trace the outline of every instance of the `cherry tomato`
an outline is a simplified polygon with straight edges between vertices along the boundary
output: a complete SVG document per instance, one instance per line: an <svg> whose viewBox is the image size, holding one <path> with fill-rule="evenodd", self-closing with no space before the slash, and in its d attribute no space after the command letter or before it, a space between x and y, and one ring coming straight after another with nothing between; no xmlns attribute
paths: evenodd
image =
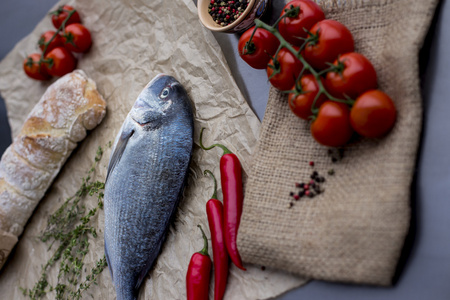
<svg viewBox="0 0 450 300"><path fill-rule="evenodd" d="M278 29L281 35L290 43L294 45L301 46L304 41L300 38L306 38L308 34L306 30L310 30L316 23L326 18L320 6L314 2L310 0L295 0L288 3L283 9L281 16L285 14L287 9L288 11L291 7L298 7L299 9L298 14L292 13L288 13L288 16L282 19L278 25Z"/></svg>
<svg viewBox="0 0 450 300"><path fill-rule="evenodd" d="M307 37L313 39L307 43L303 52L303 55L305 59L313 68L321 70L328 67L327 62L331 63L335 61L341 53L342 54L354 51L354 41L351 32L341 23L334 20L326 19L315 24L310 30L311 34Z"/></svg>
<svg viewBox="0 0 450 300"><path fill-rule="evenodd" d="M352 126L356 132L365 137L374 138L381 137L391 130L395 123L396 119L396 109L394 103L388 95L379 90L370 90L358 97L351 110L350 117L350 121Z"/></svg>
<svg viewBox="0 0 450 300"><path fill-rule="evenodd" d="M303 68L303 65L300 60L293 55L290 51L283 47L278 53L275 61L271 59L267 68L267 73L270 83L276 88L282 91L290 90L294 85L300 73Z"/></svg>
<svg viewBox="0 0 450 300"><path fill-rule="evenodd" d="M341 55L333 64L340 70L337 72L328 72L326 76L325 85L326 89L334 96L340 98L344 98L347 96L354 99L364 92L373 89L377 88L377 77L375 69L369 60L361 54L352 52Z"/></svg>
<svg viewBox="0 0 450 300"><path fill-rule="evenodd" d="M312 115L312 111L311 111L314 100L319 90L318 84L315 78L312 74L307 74L302 77L300 81L301 89L301 93L295 92L289 94L288 100L289 106L293 113L299 117L306 120ZM321 94L317 100L315 104L316 108L320 107L326 99L325 95Z"/></svg>
<svg viewBox="0 0 450 300"><path fill-rule="evenodd" d="M46 80L51 78L51 77L48 73L46 67L42 64L44 63L39 64L39 59L40 61L41 55L38 53L33 53L23 60L23 68L26 74L31 78L38 80Z"/></svg>
<svg viewBox="0 0 450 300"><path fill-rule="evenodd" d="M49 74L55 76L62 76L73 71L75 68L77 63L76 59L70 51L63 47L57 47L51 51L45 56L45 60L51 60L45 63Z"/></svg>
<svg viewBox="0 0 450 300"><path fill-rule="evenodd" d="M332 101L325 101L319 109L318 115L311 125L311 131L312 135L316 141L325 146L334 147L342 146L348 142L353 134L353 130L350 123L350 112L348 107L346 104Z"/></svg>
<svg viewBox="0 0 450 300"><path fill-rule="evenodd" d="M62 24L67 17L70 11L76 10L71 6L67 5L62 5L64 6L60 6L57 10L50 13L52 16L52 22L55 28L58 29ZM81 23L81 20L79 15L77 11L75 11L72 15L67 21L65 25L68 26L66 25L77 23Z"/></svg>
<svg viewBox="0 0 450 300"><path fill-rule="evenodd" d="M66 26L65 31L63 35L64 45L68 50L75 52L86 52L91 46L92 42L91 35L89 31L86 27L81 24L75 23L77 24L71 24Z"/></svg>
<svg viewBox="0 0 450 300"><path fill-rule="evenodd" d="M55 31L48 31L44 33L43 33L40 38L38 42L39 48L44 52L45 47L45 43L48 43L52 38L55 34ZM45 52L47 53L53 49L57 47L63 47L64 43L62 38L58 33L48 45L46 50Z"/></svg>
<svg viewBox="0 0 450 300"><path fill-rule="evenodd" d="M255 28L254 26L243 33L239 40L238 45L238 49L240 57L244 60L247 64L256 69L263 69L267 68L267 65L271 58L276 52L279 46L280 42L273 34L266 30L261 28L257 28L250 43L249 41Z"/></svg>

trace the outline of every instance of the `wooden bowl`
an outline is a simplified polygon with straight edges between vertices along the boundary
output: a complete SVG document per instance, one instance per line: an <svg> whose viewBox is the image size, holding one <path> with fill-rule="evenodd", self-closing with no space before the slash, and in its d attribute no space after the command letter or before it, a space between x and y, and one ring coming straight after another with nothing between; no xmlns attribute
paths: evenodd
<svg viewBox="0 0 450 300"><path fill-rule="evenodd" d="M237 33L242 32L248 29L254 25L254 20L257 18L261 18L270 6L270 0L250 0L250 1L245 11L232 23L226 26L222 26L216 23L211 16L208 11L208 7L210 3L210 0L198 0L197 5L199 18L201 22L204 26L212 31L226 33Z"/></svg>

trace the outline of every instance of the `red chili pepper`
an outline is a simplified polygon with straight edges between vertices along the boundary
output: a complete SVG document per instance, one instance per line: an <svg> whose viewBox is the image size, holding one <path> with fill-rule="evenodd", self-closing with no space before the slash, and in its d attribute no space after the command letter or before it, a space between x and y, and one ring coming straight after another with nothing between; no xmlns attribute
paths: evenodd
<svg viewBox="0 0 450 300"><path fill-rule="evenodd" d="M206 169L205 174L210 173L214 180L214 192L211 198L206 205L206 209L211 236L211 239L213 252L214 272L215 278L214 299L219 300L223 299L227 283L229 267L229 258L225 244L223 226L224 222L223 211L223 205L217 198L217 183L213 173Z"/></svg>
<svg viewBox="0 0 450 300"><path fill-rule="evenodd" d="M186 278L187 300L208 300L209 292L210 275L212 266L211 258L209 257L208 250L208 242L203 230L199 224L198 226L202 232L204 243L204 248L200 251L193 254L190 261L187 273Z"/></svg>
<svg viewBox="0 0 450 300"><path fill-rule="evenodd" d="M202 136L204 128L202 128L200 135L200 145L202 149L209 150L217 146L221 148L224 152L220 160L220 165L221 183L223 192L224 206L224 229L225 241L229 256L235 265L239 268L245 271L240 255L237 248L237 237L243 206L242 167L236 155L234 154L223 145L219 144L214 144L209 147L204 147L202 143Z"/></svg>

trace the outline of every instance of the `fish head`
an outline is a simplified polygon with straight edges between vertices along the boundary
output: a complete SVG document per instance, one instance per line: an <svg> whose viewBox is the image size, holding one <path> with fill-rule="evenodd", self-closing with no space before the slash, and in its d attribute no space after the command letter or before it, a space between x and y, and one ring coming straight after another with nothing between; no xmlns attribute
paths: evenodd
<svg viewBox="0 0 450 300"><path fill-rule="evenodd" d="M184 88L174 77L164 74L159 74L148 83L138 97L130 112L130 115L132 119L141 125L160 123L164 119L181 112L186 111L187 106L190 106L188 95Z"/></svg>

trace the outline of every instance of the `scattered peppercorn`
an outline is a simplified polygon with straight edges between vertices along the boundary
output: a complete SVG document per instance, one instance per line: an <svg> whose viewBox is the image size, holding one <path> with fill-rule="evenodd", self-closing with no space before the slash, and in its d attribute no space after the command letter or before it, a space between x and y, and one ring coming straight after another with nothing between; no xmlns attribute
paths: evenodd
<svg viewBox="0 0 450 300"><path fill-rule="evenodd" d="M322 176L317 176L315 179L315 180L317 183L321 183L325 182L325 178Z"/></svg>
<svg viewBox="0 0 450 300"><path fill-rule="evenodd" d="M306 182L296 182L295 187L299 189L297 193L290 192L290 196L296 201L298 201L304 197L312 198L324 192L322 185L325 181L325 177L320 175L318 171L314 170L310 175L310 179ZM289 202L289 209L294 205L294 202ZM328 174L330 175L334 174L334 169L331 174L329 169Z"/></svg>
<svg viewBox="0 0 450 300"><path fill-rule="evenodd" d="M310 161L309 164L310 166L314 166L315 165L314 161Z"/></svg>
<svg viewBox="0 0 450 300"><path fill-rule="evenodd" d="M211 0L208 7L208 11L211 16L216 23L222 26L226 26L232 23L241 16L248 6L250 0L233 0L223 1Z"/></svg>
<svg viewBox="0 0 450 300"><path fill-rule="evenodd" d="M266 270L266 267L265 266L261 266L261 270L264 271Z"/></svg>

